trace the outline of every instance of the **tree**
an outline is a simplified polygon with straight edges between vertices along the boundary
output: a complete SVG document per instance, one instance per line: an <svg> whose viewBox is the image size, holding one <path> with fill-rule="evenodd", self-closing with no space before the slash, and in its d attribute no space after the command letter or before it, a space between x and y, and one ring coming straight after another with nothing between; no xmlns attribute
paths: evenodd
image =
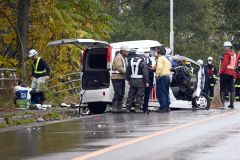
<svg viewBox="0 0 240 160"><path fill-rule="evenodd" d="M17 25L17 47L18 59L20 66L19 66L21 69L21 77L22 79L26 79L26 73L25 69L26 69L25 59L28 46L28 32L29 24L28 17L30 4L30 0L19 0L18 3L18 8Z"/></svg>
<svg viewBox="0 0 240 160"><path fill-rule="evenodd" d="M182 0L180 1L174 1L174 20L175 42L175 53L189 56L195 59L200 58L205 58L209 55L212 55L211 46L212 42L211 37L213 33L215 22L210 15L212 13L210 0ZM162 43L166 46L169 46L169 34L170 30L169 21L170 16L169 13L169 0L137 0L133 2L135 3L130 2L124 4L126 9L114 16L119 22L117 28L113 33L112 37L114 41L120 41L140 39L150 39L157 40Z"/></svg>

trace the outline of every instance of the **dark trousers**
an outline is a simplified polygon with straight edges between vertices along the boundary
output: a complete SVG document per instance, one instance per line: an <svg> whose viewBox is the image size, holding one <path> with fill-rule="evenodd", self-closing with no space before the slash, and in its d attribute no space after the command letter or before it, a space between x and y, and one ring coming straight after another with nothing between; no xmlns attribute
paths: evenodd
<svg viewBox="0 0 240 160"><path fill-rule="evenodd" d="M112 79L112 83L114 91L114 96L112 102L113 104L117 102L122 102L123 100L123 99L125 92L125 79Z"/></svg>
<svg viewBox="0 0 240 160"><path fill-rule="evenodd" d="M209 87L209 95L210 99L213 99L214 95L214 84L211 83Z"/></svg>
<svg viewBox="0 0 240 160"><path fill-rule="evenodd" d="M207 95L209 94L209 81L205 81L204 88L202 91Z"/></svg>
<svg viewBox="0 0 240 160"><path fill-rule="evenodd" d="M160 110L165 110L169 109L170 101L169 91L170 83L170 77L168 76L163 76L161 77L156 80L157 96L160 106Z"/></svg>
<svg viewBox="0 0 240 160"><path fill-rule="evenodd" d="M235 99L238 101L240 101L240 79L237 79L235 83Z"/></svg>
<svg viewBox="0 0 240 160"><path fill-rule="evenodd" d="M130 86L130 87L126 103L126 105L130 110L133 104L134 100L136 100L135 102L135 106L137 107L141 107L143 103L144 93L145 93L145 89L144 85L143 87L134 87Z"/></svg>
<svg viewBox="0 0 240 160"><path fill-rule="evenodd" d="M149 83L149 87L146 87L145 90L144 98L143 109L144 112L148 111L148 108L149 98L152 91L153 85L153 79L150 79Z"/></svg>
<svg viewBox="0 0 240 160"><path fill-rule="evenodd" d="M31 96L31 104L43 104L44 100L46 99L43 92L36 92L32 91L30 92Z"/></svg>
<svg viewBox="0 0 240 160"><path fill-rule="evenodd" d="M229 93L235 92L234 85L234 77L230 75L225 74L221 74L220 77L220 92L222 92L226 93L231 92Z"/></svg>

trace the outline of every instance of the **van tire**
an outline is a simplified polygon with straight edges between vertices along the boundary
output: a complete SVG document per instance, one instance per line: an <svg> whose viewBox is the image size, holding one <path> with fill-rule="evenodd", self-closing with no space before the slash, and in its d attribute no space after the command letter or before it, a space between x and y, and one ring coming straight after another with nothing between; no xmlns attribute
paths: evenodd
<svg viewBox="0 0 240 160"><path fill-rule="evenodd" d="M105 112L107 105L107 103L101 102L96 102L94 103L90 103L89 102L88 107L91 113L96 114L100 114Z"/></svg>
<svg viewBox="0 0 240 160"><path fill-rule="evenodd" d="M200 110L208 110L210 107L210 100L208 96L204 93L202 92L199 97L194 98L192 102L193 108L193 109Z"/></svg>

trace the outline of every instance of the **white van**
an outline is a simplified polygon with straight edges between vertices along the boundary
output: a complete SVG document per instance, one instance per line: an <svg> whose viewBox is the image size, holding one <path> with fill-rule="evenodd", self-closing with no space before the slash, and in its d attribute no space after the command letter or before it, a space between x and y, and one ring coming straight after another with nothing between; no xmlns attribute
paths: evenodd
<svg viewBox="0 0 240 160"><path fill-rule="evenodd" d="M103 41L99 41L91 39L62 39L64 40L53 41L48 44L49 46L69 44L79 45L83 45L87 47L83 52L82 57L82 89L81 93L82 101L82 105L88 106L89 110L93 113L103 113L106 109L107 105L111 105L114 92L113 89L110 77L111 77L111 70L112 62L115 56L120 50L120 48L123 44L128 46L133 51L139 48L146 47L146 46L151 48L151 50L155 50L156 47L162 45L157 41L151 40L147 40L127 41L109 44L108 42ZM169 107L181 108L181 106L185 107L193 104L194 108L208 109L210 104L209 100L207 96L201 93L202 83L202 70L200 66L198 66L200 69L197 74L197 80L190 87L194 91L188 91L192 96L183 98L180 95L179 103L175 95L179 94L181 90L174 85L174 92L171 92L171 96L172 104L174 104ZM156 91L154 86L152 95L150 99L149 106L160 106L156 98ZM172 56L170 58L178 61L189 60L194 64L199 65L194 61L185 57L177 56ZM125 98L127 97L128 91L129 86L126 84L126 89ZM187 69L183 67L180 67L179 72L182 68ZM130 50L129 56L132 55Z"/></svg>

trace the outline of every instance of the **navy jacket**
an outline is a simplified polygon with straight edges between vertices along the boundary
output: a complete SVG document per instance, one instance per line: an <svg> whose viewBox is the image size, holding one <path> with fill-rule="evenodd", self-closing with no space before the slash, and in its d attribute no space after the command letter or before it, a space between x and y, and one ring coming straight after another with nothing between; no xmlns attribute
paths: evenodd
<svg viewBox="0 0 240 160"><path fill-rule="evenodd" d="M41 58L39 61L38 65L37 70L40 71L46 70L46 72L41 74L37 74L33 71L35 71L35 67L37 62L37 60L34 60L33 64L32 65L32 76L36 78L42 77L45 76L50 76L50 69L48 64Z"/></svg>

